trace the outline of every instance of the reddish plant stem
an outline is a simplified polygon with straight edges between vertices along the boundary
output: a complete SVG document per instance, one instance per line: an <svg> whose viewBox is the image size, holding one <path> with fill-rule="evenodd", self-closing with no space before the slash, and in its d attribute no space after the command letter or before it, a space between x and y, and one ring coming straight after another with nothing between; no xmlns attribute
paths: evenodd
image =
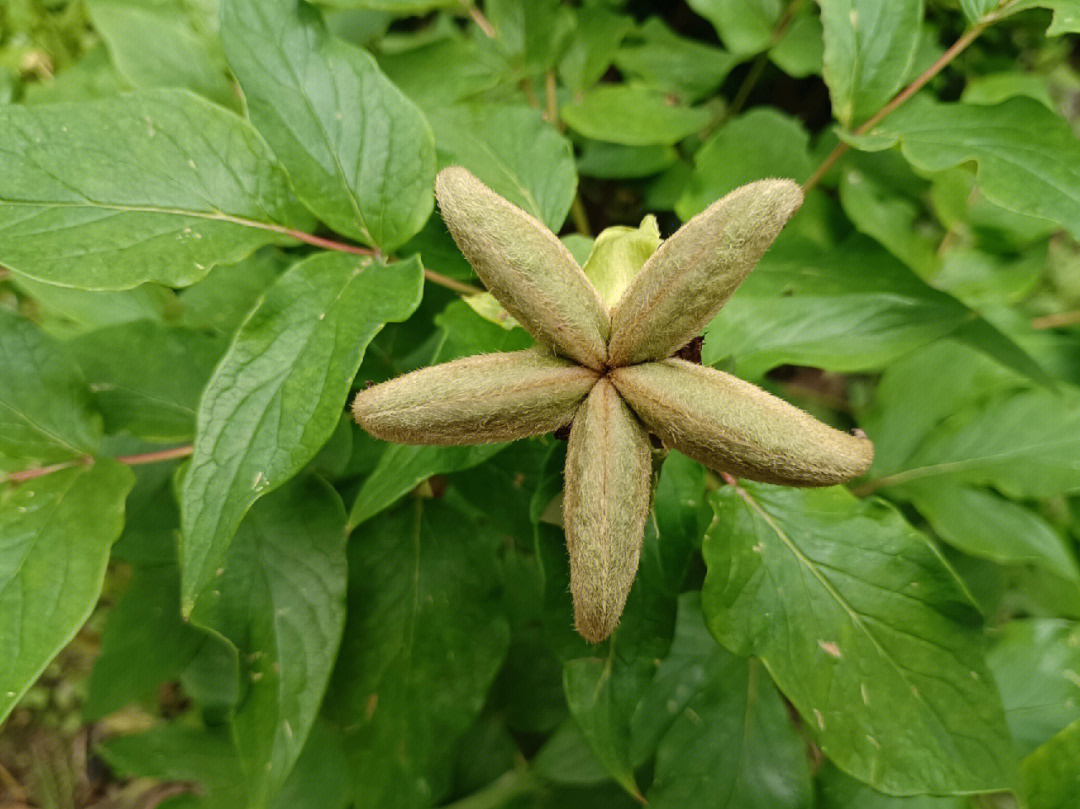
<svg viewBox="0 0 1080 809"><path fill-rule="evenodd" d="M371 249L312 235L304 232L283 228L280 232L305 243L325 249L333 251L359 255L379 257L381 253ZM430 269L424 268L424 276L429 281L457 292L463 295L479 294L484 290L456 280Z"/></svg>
<svg viewBox="0 0 1080 809"><path fill-rule="evenodd" d="M992 24L1000 18L1000 14L989 14L967 31L928 68L869 119L855 130L855 135L864 135L922 88L954 60ZM825 175L850 148L847 142L841 141L817 168L804 184L803 191L805 195L818 184Z"/></svg>
<svg viewBox="0 0 1080 809"><path fill-rule="evenodd" d="M73 460L41 467L18 471L0 477L0 483L11 482L20 482L44 476L65 469L86 465L92 465L95 461L94 456L82 456ZM188 457L192 454L193 448L190 444L166 450L134 455L119 456L113 459L123 464L133 466L160 462Z"/></svg>
<svg viewBox="0 0 1080 809"><path fill-rule="evenodd" d="M1032 329L1045 329L1080 324L1080 310L1074 310L1065 312L1057 313L1034 318L1031 322Z"/></svg>

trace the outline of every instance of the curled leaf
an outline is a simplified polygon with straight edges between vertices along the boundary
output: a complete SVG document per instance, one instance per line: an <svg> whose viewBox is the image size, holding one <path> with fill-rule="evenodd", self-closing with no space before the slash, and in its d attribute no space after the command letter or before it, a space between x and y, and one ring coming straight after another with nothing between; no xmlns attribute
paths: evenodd
<svg viewBox="0 0 1080 809"><path fill-rule="evenodd" d="M444 220L458 246L492 294L519 323L535 337L559 353L591 368L600 369L605 363L609 321L607 308L567 248L538 220L492 191L464 168L448 167L436 177L436 194Z"/></svg>
<svg viewBox="0 0 1080 809"><path fill-rule="evenodd" d="M412 444L459 445L507 441L550 432L570 423L579 405L596 382L598 373L561 358L532 350L472 356L406 374L358 393L353 402L353 417L368 432L379 439Z"/></svg>
<svg viewBox="0 0 1080 809"><path fill-rule="evenodd" d="M574 420L570 436L565 471L564 524L569 557L576 630L586 639L596 644L608 637L617 625L636 574L650 499L651 477L651 454L648 434L606 377L595 385Z"/></svg>
<svg viewBox="0 0 1080 809"><path fill-rule="evenodd" d="M792 486L830 486L853 478L867 471L873 458L873 443L864 436L855 435L831 428L796 407L735 376L677 359L614 369L609 378L648 428L666 443L710 468L753 480Z"/></svg>
<svg viewBox="0 0 1080 809"><path fill-rule="evenodd" d="M790 180L771 179L754 182L736 189L687 222L649 258L612 311L608 360L612 367L666 358L701 332L760 259L801 204L803 195L798 184Z"/></svg>

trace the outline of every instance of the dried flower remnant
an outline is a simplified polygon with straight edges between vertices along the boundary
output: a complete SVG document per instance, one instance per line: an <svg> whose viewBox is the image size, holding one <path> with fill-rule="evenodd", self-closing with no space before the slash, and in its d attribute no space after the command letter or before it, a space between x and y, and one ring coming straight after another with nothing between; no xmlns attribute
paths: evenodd
<svg viewBox="0 0 1080 809"><path fill-rule="evenodd" d="M869 469L874 448L864 434L836 431L788 403L734 376L671 356L698 335L755 265L802 202L800 186L786 179L763 180L738 188L686 223L637 268L618 300L605 301L559 239L539 221L493 192L462 167L443 169L435 183L441 213L457 244L495 298L540 344L534 350L483 355L422 369L360 392L353 403L354 418L374 437L405 443L452 445L505 441L549 432L572 423L565 472L564 524L570 561L576 628L588 641L601 642L616 628L636 573L652 489L649 433L714 470L756 480L795 486L828 486L856 477Z"/></svg>

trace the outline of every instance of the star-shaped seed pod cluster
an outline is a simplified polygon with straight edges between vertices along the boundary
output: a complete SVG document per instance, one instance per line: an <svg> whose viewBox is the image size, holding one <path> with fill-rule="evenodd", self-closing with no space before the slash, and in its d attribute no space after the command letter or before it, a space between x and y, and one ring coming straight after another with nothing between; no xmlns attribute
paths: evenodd
<svg viewBox="0 0 1080 809"><path fill-rule="evenodd" d="M443 217L455 241L493 296L539 343L531 350L473 356L416 371L359 392L352 407L356 420L373 436L398 443L452 445L507 441L546 433L570 425L563 506L576 628L588 641L601 642L616 628L636 573L652 489L651 434L713 470L754 480L793 486L829 486L857 477L870 467L874 446L865 436L835 430L786 402L734 376L671 356L702 330L750 272L803 201L800 186L786 179L761 180L735 190L689 221L652 253L612 300L605 301L563 243L539 221L491 190L465 169L451 166L437 175L436 194Z"/></svg>

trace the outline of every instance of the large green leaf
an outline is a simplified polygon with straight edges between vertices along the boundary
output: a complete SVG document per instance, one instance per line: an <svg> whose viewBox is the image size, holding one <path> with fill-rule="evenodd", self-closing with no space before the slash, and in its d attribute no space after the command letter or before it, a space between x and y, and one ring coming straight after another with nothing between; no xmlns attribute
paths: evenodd
<svg viewBox="0 0 1080 809"><path fill-rule="evenodd" d="M819 0L824 31L824 78L829 87L835 116L846 126L860 122L881 108L903 84L913 62L919 42L923 13L923 0L895 0L885 3L874 0Z"/></svg>
<svg viewBox="0 0 1080 809"><path fill-rule="evenodd" d="M640 759L646 750L656 749L656 766L648 803L659 809L679 809L692 806L707 809L808 809L812 803L810 768L804 742L794 728L783 701L759 662L738 657L717 645L704 624L698 593L681 596L675 636L670 652L657 669L655 679L634 713L633 726L634 745Z"/></svg>
<svg viewBox="0 0 1080 809"><path fill-rule="evenodd" d="M226 345L224 339L204 332L149 320L137 320L93 331L70 341L69 345L95 394L96 403L102 412L108 432L127 431L134 435L152 440L180 442L190 441L194 435L196 410L201 393Z"/></svg>
<svg viewBox="0 0 1080 809"><path fill-rule="evenodd" d="M525 106L472 104L436 109L430 113L441 165L464 165L496 192L518 205L557 232L561 228L576 191L577 179L570 142L541 117L540 113Z"/></svg>
<svg viewBox="0 0 1080 809"><path fill-rule="evenodd" d="M0 308L0 454L28 461L50 462L94 452L101 434L101 418L96 411L85 379L61 343L45 334L32 322L4 308Z"/></svg>
<svg viewBox="0 0 1080 809"><path fill-rule="evenodd" d="M774 177L786 177L801 182L811 173L813 166L809 153L809 134L797 120L771 108L758 108L731 120L706 141L694 157L695 167L693 175L676 205L676 211L683 220L689 219L735 188L755 180Z"/></svg>
<svg viewBox="0 0 1080 809"><path fill-rule="evenodd" d="M919 169L936 172L974 160L978 165L978 189L988 200L1008 210L1055 221L1075 236L1080 236L1080 145L1068 123L1033 98L1015 97L994 105L943 103L918 95L876 126L870 133L873 143L862 142L877 149L899 142L903 155Z"/></svg>
<svg viewBox="0 0 1080 809"><path fill-rule="evenodd" d="M227 75L225 59L215 32L216 21L209 8L202 8L188 0L89 0L86 5L93 25L106 44L119 72L137 88L176 87L192 90L226 106L237 102Z"/></svg>
<svg viewBox="0 0 1080 809"><path fill-rule="evenodd" d="M236 262L266 243L291 243L287 230L308 228L311 217L292 196L285 173L254 129L240 118L184 90L159 90L91 102L31 107L0 105L0 129L5 133L0 155L0 262L16 272L47 282L89 289L126 289L148 281L186 287L203 277L214 264Z"/></svg>
<svg viewBox="0 0 1080 809"><path fill-rule="evenodd" d="M385 78L368 52L329 35L317 9L299 0L226 0L222 12L222 36L230 65L244 91L251 118L288 169L297 193L322 220L338 231L388 251L398 247L419 231L432 211L435 161L432 133L421 111Z"/></svg>
<svg viewBox="0 0 1080 809"><path fill-rule="evenodd" d="M993 646L988 654L988 661L1002 695L1010 730L1021 752L1029 753L1070 724L1080 719L1080 628L1072 622L1046 619L1012 620L997 632Z"/></svg>
<svg viewBox="0 0 1080 809"><path fill-rule="evenodd" d="M928 286L910 270L869 239L857 235L826 251L799 240L781 240L774 247L707 328L703 362L711 365L730 355L737 361L740 374L752 377L783 363L810 365L838 372L878 368L909 351L955 331L969 318L969 311L955 299Z"/></svg>
<svg viewBox="0 0 1080 809"><path fill-rule="evenodd" d="M181 512L184 537L181 556L184 606L189 613L198 592L220 564L230 541L247 510L261 496L286 482L311 460L334 431L367 345L386 321L402 321L416 308L421 294L422 270L416 259L389 265L340 254L319 254L301 262L282 275L243 324L206 387L199 407L193 458L182 485Z"/></svg>
<svg viewBox="0 0 1080 809"><path fill-rule="evenodd" d="M26 482L0 499L0 723L58 652L70 641L89 616L99 597L110 549L122 529L125 499L135 480L129 469L115 462L102 460L90 465L63 470Z"/></svg>
<svg viewBox="0 0 1080 809"><path fill-rule="evenodd" d="M345 620L346 555L345 513L338 496L329 485L311 477L292 483L260 501L245 518L227 552L220 572L199 599L190 620L227 638L238 649L241 680L246 683L232 719L233 733L251 806L262 806L283 786L307 739L332 669Z"/></svg>
<svg viewBox="0 0 1080 809"><path fill-rule="evenodd" d="M1002 395L958 413L931 432L898 472L881 481L892 484L940 477L952 482L992 485L1011 497L1039 497L1080 489L1080 392L1071 389L1057 393L1040 389Z"/></svg>
<svg viewBox="0 0 1080 809"><path fill-rule="evenodd" d="M642 87L627 85L599 85L580 98L562 107L561 114L567 125L577 133L593 139L626 145L674 144L702 129L710 122L711 114L707 109L673 104L663 92Z"/></svg>
<svg viewBox="0 0 1080 809"><path fill-rule="evenodd" d="M1012 787L1014 759L1002 706L982 653L979 615L964 588L928 540L909 526L895 509L880 501L859 501L843 489L797 490L756 484L719 489L714 496L717 519L706 538L704 553L708 569L702 603L711 632L735 653L757 655L802 716L824 752L836 765L879 789L893 794L978 792Z"/></svg>
<svg viewBox="0 0 1080 809"><path fill-rule="evenodd" d="M576 12L576 22L572 36L558 66L559 77L573 92L582 92L597 82L608 69L623 39L634 27L634 20L626 15L616 13L602 4L586 5Z"/></svg>
<svg viewBox="0 0 1080 809"><path fill-rule="evenodd" d="M350 547L348 616L344 638L325 711L344 731L358 808L430 807L445 795L457 740L479 715L486 693L506 653L510 633L499 606L500 596L495 557L502 536L437 500L415 500L364 525L354 534Z"/></svg>
<svg viewBox="0 0 1080 809"><path fill-rule="evenodd" d="M1080 568L1073 553L1060 535L1045 520L1023 505L984 488L962 485L938 478L914 483L903 486L902 495L909 497L942 539L968 554L1003 564L1017 564L1032 563L1055 575L1080 583Z"/></svg>
<svg viewBox="0 0 1080 809"><path fill-rule="evenodd" d="M819 799L815 805L818 809L972 809L972 803L967 797L942 797L926 795L907 797L896 797L884 794L849 776L833 766L826 764L818 774L816 780L819 790Z"/></svg>

